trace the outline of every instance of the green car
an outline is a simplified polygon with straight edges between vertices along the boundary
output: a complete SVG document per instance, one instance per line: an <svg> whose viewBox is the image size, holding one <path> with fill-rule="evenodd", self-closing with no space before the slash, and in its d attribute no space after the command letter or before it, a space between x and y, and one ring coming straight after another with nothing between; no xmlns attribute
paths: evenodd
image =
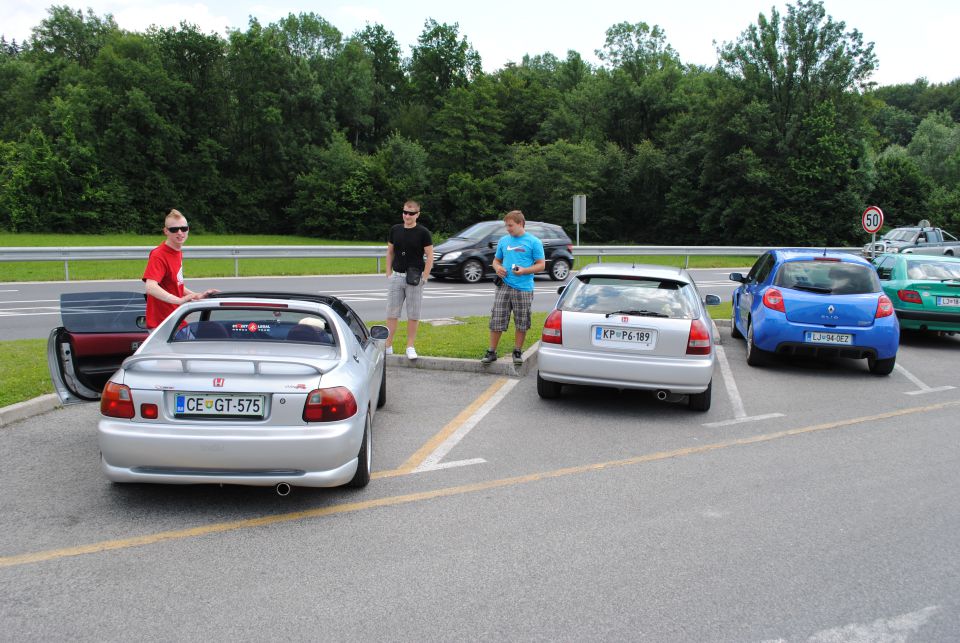
<svg viewBox="0 0 960 643"><path fill-rule="evenodd" d="M917 254L885 254L876 258L874 262L884 291L893 303L901 329L960 332L960 258Z"/></svg>

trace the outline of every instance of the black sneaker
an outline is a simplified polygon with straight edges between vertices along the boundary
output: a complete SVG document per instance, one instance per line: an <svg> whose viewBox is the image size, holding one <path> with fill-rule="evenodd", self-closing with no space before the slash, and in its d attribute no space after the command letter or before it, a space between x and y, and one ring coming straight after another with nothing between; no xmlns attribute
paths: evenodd
<svg viewBox="0 0 960 643"><path fill-rule="evenodd" d="M521 366L523 363L522 351L519 349L514 349L512 352L512 356L513 362L515 366Z"/></svg>
<svg viewBox="0 0 960 643"><path fill-rule="evenodd" d="M490 364L498 359L496 351L488 349L483 356L480 361L484 364Z"/></svg>

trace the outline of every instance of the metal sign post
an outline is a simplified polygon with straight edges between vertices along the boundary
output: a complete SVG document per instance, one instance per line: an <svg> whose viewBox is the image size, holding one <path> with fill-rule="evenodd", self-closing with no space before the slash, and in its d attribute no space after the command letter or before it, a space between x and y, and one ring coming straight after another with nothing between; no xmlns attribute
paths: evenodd
<svg viewBox="0 0 960 643"><path fill-rule="evenodd" d="M580 194L573 196L573 221L576 226L576 244L580 246L579 229L581 223L586 223L586 195Z"/></svg>

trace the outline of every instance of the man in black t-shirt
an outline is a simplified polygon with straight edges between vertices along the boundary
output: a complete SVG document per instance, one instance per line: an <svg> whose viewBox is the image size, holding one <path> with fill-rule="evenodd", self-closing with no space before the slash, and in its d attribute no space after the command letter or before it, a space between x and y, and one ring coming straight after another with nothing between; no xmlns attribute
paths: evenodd
<svg viewBox="0 0 960 643"><path fill-rule="evenodd" d="M421 205L417 201L407 200L403 207L403 223L395 225L391 228L388 238L386 262L386 275L388 279L387 317L386 324L389 331L386 347L387 354L393 354L392 345L402 306L406 301L407 329L407 341L406 356L412 360L418 357L414 345L419 321L423 290L433 265L433 245L430 230L417 223ZM413 286L406 283L406 272L409 267L415 267L422 270L422 276L418 285Z"/></svg>

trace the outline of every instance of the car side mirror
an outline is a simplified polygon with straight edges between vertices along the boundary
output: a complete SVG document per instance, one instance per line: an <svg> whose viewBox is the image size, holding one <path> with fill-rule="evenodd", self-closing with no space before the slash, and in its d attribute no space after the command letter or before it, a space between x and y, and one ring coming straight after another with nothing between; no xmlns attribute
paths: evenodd
<svg viewBox="0 0 960 643"><path fill-rule="evenodd" d="M386 326L380 325L374 325L370 327L370 335L373 339L378 340L386 340L389 336L389 331Z"/></svg>
<svg viewBox="0 0 960 643"><path fill-rule="evenodd" d="M729 273L729 280L744 283L747 281L740 272Z"/></svg>
<svg viewBox="0 0 960 643"><path fill-rule="evenodd" d="M495 248L497 244L497 242L493 241L491 241L487 244L490 249Z"/></svg>
<svg viewBox="0 0 960 643"><path fill-rule="evenodd" d="M720 297L714 294L707 294L704 299L704 303L708 306L713 306L720 305L721 301Z"/></svg>

